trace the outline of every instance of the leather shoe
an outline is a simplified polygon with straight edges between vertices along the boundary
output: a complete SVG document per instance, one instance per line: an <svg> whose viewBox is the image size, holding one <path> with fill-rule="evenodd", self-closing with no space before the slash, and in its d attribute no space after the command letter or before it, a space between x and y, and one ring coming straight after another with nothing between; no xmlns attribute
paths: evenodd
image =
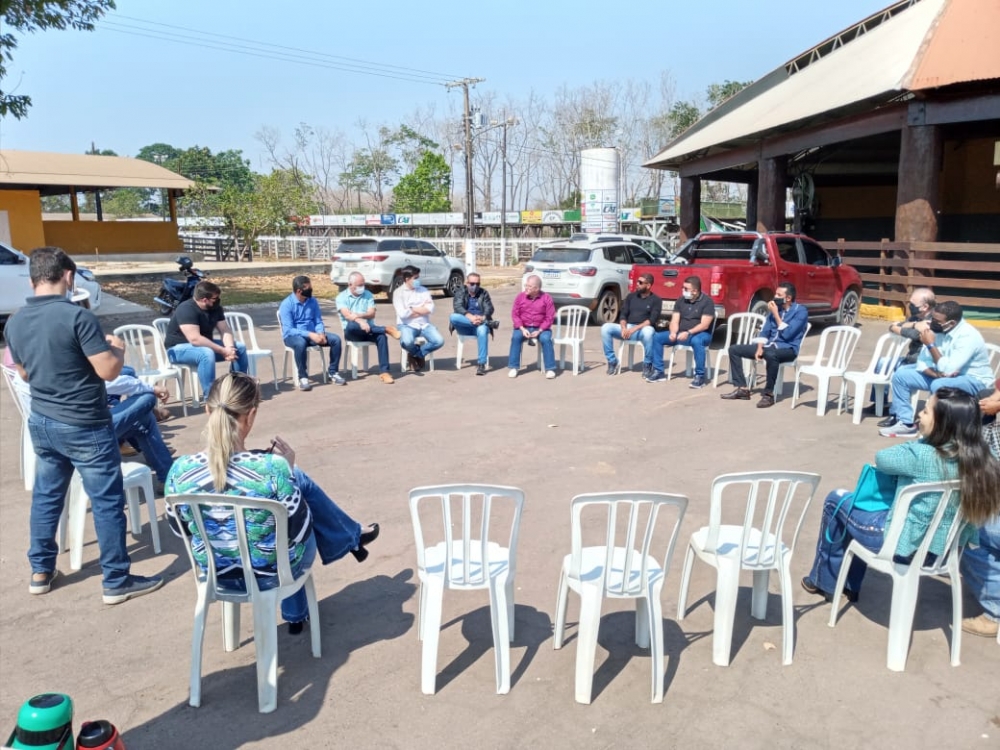
<svg viewBox="0 0 1000 750"><path fill-rule="evenodd" d="M726 400L750 400L750 391L745 388L738 388L727 394L722 394L719 398Z"/></svg>
<svg viewBox="0 0 1000 750"><path fill-rule="evenodd" d="M893 415L890 414L889 416L882 420L877 423L877 427L882 428L890 427L894 426L897 422L897 418Z"/></svg>
<svg viewBox="0 0 1000 750"><path fill-rule="evenodd" d="M768 408L774 405L775 401L773 394L765 391L761 395L759 402L758 400L757 408Z"/></svg>

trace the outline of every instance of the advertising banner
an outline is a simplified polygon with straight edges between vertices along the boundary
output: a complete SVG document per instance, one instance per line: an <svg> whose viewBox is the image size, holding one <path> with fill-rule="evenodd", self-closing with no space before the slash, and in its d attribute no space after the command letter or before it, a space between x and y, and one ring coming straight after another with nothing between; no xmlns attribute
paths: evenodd
<svg viewBox="0 0 1000 750"><path fill-rule="evenodd" d="M521 211L521 222L524 224L541 224L543 211Z"/></svg>

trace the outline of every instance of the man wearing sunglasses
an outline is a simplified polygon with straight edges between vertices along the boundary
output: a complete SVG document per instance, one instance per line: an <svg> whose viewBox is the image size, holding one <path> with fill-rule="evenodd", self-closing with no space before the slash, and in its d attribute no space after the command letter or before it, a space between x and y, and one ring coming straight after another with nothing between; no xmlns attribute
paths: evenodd
<svg viewBox="0 0 1000 750"><path fill-rule="evenodd" d="M651 291L653 280L652 274L644 273L637 280L636 289L627 296L621 308L619 323L605 323L601 329L601 338L604 352L607 362L607 375L616 375L620 366L614 350L614 340L638 341L642 343L644 355L642 373L644 378L652 375L653 349L652 343L655 332L655 325L662 311L662 299Z"/></svg>
<svg viewBox="0 0 1000 750"><path fill-rule="evenodd" d="M168 325L164 343L170 363L196 366L202 393L207 395L215 378L216 362L229 362L233 370L246 373L248 369L248 360L245 345L236 341L225 319L225 312L220 303L221 291L217 285L208 281L201 281L196 285L191 298L178 305Z"/></svg>
<svg viewBox="0 0 1000 750"><path fill-rule="evenodd" d="M488 339L498 324L492 320L494 309L489 292L481 287L481 276L476 273L469 273L464 287L456 292L453 301L453 311L449 320L449 331L456 330L461 336L476 336L478 349L476 376L485 376L488 365Z"/></svg>

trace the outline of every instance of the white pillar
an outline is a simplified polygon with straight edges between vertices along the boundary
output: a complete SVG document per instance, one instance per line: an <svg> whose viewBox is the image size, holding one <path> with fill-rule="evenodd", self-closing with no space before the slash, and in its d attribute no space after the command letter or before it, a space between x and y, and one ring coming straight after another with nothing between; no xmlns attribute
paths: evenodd
<svg viewBox="0 0 1000 750"><path fill-rule="evenodd" d="M475 240L468 236L465 240L465 256L466 274L471 273L476 271L476 261Z"/></svg>

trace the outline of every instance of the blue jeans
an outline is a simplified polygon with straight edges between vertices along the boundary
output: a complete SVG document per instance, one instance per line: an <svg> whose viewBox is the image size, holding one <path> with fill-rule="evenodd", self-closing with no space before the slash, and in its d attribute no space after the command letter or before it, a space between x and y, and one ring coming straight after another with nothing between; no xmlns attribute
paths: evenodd
<svg viewBox="0 0 1000 750"><path fill-rule="evenodd" d="M488 351L489 329L485 322L477 326L472 323L466 316L458 313L452 313L449 319L450 323L459 334L465 336L475 336L477 340L477 360L480 365L488 365Z"/></svg>
<svg viewBox="0 0 1000 750"><path fill-rule="evenodd" d="M708 331L703 331L682 339L675 339L673 334L668 331L662 331L655 334L652 339L652 366L655 373L664 373L664 346L686 345L692 347L695 363L695 376L704 378L706 374L706 352L712 340L712 333Z"/></svg>
<svg viewBox="0 0 1000 750"><path fill-rule="evenodd" d="M84 489L90 498L98 544L105 588L117 588L127 584L130 568L130 560L126 545L126 530L125 501L118 443L111 423L95 426L73 426L33 413L27 422L36 456L36 469L30 517L30 542L28 557L33 573L47 573L55 570L58 551L56 535L74 468L79 472Z"/></svg>
<svg viewBox="0 0 1000 750"><path fill-rule="evenodd" d="M340 337L335 334L325 333L327 343L318 345L306 337L295 335L284 337L283 341L286 346L292 349L299 379L308 379L308 347L323 346L328 346L330 350L330 355L328 367L328 374L332 376L338 373L342 347Z"/></svg>
<svg viewBox="0 0 1000 750"><path fill-rule="evenodd" d="M203 396L206 397L216 376L216 362L224 361L222 357L208 347L201 347L186 343L176 345L167 350L168 359L172 363L196 366ZM241 342L236 342L237 360L232 363L232 369L244 373L248 372L248 360L245 347ZM222 341L216 340L215 343L221 346Z"/></svg>
<svg viewBox="0 0 1000 750"><path fill-rule="evenodd" d="M344 337L347 342L375 342L380 372L388 373L390 368L386 328L369 321L369 332L364 331L356 321L348 321L344 329Z"/></svg>
<svg viewBox="0 0 1000 750"><path fill-rule="evenodd" d="M976 379L964 375L932 379L917 369L917 365L905 365L897 369L891 380L892 403L890 411L900 423L911 424L915 422L911 399L912 394L918 390L929 390L932 395L941 387L953 387L969 393L974 396L988 386Z"/></svg>
<svg viewBox="0 0 1000 750"><path fill-rule="evenodd" d="M618 361L612 340L623 340L620 323L605 323L601 329L601 338L605 357L609 365L617 365ZM653 350L652 345L655 329L651 326L646 326L636 330L636 326L628 326L629 330L634 331L629 340L638 340L642 343L644 352L643 363L648 366L652 364Z"/></svg>
<svg viewBox="0 0 1000 750"><path fill-rule="evenodd" d="M110 409L116 438L120 442L127 440L134 441L148 464L161 482L165 482L169 471L173 463L173 458L164 442L153 412L157 399L152 392L129 396Z"/></svg>
<svg viewBox="0 0 1000 750"><path fill-rule="evenodd" d="M420 329L405 325L399 325L401 347L411 356L418 356L424 358L444 345L444 338L432 324ZM422 336L427 342L422 345L417 345L415 339Z"/></svg>
<svg viewBox="0 0 1000 750"><path fill-rule="evenodd" d="M995 621L1000 621L1000 519L996 519L981 528L978 542L979 546L966 549L961 558L960 569L967 589L980 604L988 618Z"/></svg>
<svg viewBox="0 0 1000 750"><path fill-rule="evenodd" d="M551 330L547 329L542 331L537 338L541 346L545 371L554 371L556 367L554 348ZM515 328L512 333L509 355L508 367L515 370L519 368L522 347L524 336L520 328ZM538 327L527 327L530 332L538 331Z"/></svg>
<svg viewBox="0 0 1000 750"><path fill-rule="evenodd" d="M814 561L809 577L813 584L827 594L833 594L847 548L853 538L864 547L877 553L882 547L888 511L868 512L853 508L849 498L841 505L841 499L851 491L845 490L833 490L825 499ZM854 556L845 584L845 591L854 594L858 593L867 568L866 564ZM827 542L827 536L834 541Z"/></svg>

